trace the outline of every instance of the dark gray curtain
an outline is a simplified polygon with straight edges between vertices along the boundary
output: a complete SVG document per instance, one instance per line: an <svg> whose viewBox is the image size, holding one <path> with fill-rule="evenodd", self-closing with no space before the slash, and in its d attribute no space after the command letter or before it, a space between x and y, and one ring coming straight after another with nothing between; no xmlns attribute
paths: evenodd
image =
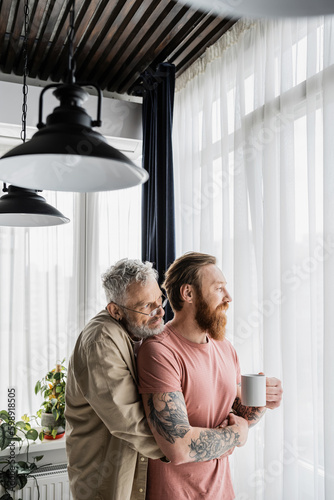
<svg viewBox="0 0 334 500"><path fill-rule="evenodd" d="M143 186L142 219L142 259L153 262L159 273L160 285L163 281L165 272L168 267L175 259L175 226L174 203L173 167L172 146L172 129L175 81L175 65L167 63L161 63L155 71L147 71L142 75L143 101L143 167L149 172L150 178ZM172 318L172 312L168 305L165 317L167 321Z"/></svg>

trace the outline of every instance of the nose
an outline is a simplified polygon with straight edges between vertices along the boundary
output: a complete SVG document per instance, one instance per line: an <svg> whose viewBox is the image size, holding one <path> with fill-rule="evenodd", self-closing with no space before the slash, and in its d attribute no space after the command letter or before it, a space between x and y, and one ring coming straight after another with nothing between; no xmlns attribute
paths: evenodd
<svg viewBox="0 0 334 500"><path fill-rule="evenodd" d="M232 298L226 288L224 291L225 292L224 295L224 302L231 302L232 300Z"/></svg>
<svg viewBox="0 0 334 500"><path fill-rule="evenodd" d="M165 315L165 312L161 304L156 308L157 310L156 316L157 315L158 317L158 315L162 317Z"/></svg>

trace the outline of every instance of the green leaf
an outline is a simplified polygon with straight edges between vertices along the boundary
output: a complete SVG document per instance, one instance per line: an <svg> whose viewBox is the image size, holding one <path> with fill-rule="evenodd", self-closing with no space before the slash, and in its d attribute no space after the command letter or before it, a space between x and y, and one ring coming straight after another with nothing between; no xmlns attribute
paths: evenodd
<svg viewBox="0 0 334 500"><path fill-rule="evenodd" d="M36 385L35 386L35 394L37 395L38 393L41 389L41 381L37 381Z"/></svg>
<svg viewBox="0 0 334 500"><path fill-rule="evenodd" d="M54 379L56 380L60 380L60 379L62 376L61 372L58 372L54 373Z"/></svg>
<svg viewBox="0 0 334 500"><path fill-rule="evenodd" d="M40 461L43 457L45 455L43 455L34 457L33 458L36 462Z"/></svg>
<svg viewBox="0 0 334 500"><path fill-rule="evenodd" d="M36 441L36 440L38 437L38 433L36 429L30 429L26 434L26 438L31 440Z"/></svg>
<svg viewBox="0 0 334 500"><path fill-rule="evenodd" d="M39 435L39 438L41 442L44 440L44 433L42 430Z"/></svg>
<svg viewBox="0 0 334 500"><path fill-rule="evenodd" d="M63 388L61 387L63 386L57 385L56 389L56 393L58 393L62 392Z"/></svg>
<svg viewBox="0 0 334 500"><path fill-rule="evenodd" d="M19 489L25 488L24 487L27 483L27 476L25 475L18 475L17 478L17 484Z"/></svg>
<svg viewBox="0 0 334 500"><path fill-rule="evenodd" d="M28 463L24 461L18 461L17 463L19 467L17 468L25 469L25 470L29 468L29 463Z"/></svg>
<svg viewBox="0 0 334 500"><path fill-rule="evenodd" d="M9 431L8 433L8 426L10 425L5 423L0 426L0 449L3 450L8 447L13 440L19 440L14 438Z"/></svg>
<svg viewBox="0 0 334 500"><path fill-rule="evenodd" d="M54 428L51 433L51 434L55 440L57 433L57 428Z"/></svg>
<svg viewBox="0 0 334 500"><path fill-rule="evenodd" d="M9 415L7 411L3 410L1 410L0 413L0 419L3 420L7 421L9 419Z"/></svg>
<svg viewBox="0 0 334 500"><path fill-rule="evenodd" d="M26 427L27 424L26 423L22 421L18 421L17 423L16 421L16 427L21 428L19 429L27 430Z"/></svg>

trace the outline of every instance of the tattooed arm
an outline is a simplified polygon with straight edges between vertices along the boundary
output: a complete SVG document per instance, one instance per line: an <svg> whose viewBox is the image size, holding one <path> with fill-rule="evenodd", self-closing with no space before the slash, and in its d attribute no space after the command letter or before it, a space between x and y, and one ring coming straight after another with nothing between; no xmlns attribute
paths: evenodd
<svg viewBox="0 0 334 500"><path fill-rule="evenodd" d="M232 414L229 418L229 424L227 427L214 429L193 427L189 423L187 411L183 395L181 392L171 392L167 393L143 394L143 398L144 406L149 425L156 440L163 453L175 464L179 464L191 462L206 461L218 458L232 448L236 446L240 446L244 445L247 439L248 431L248 426L244 419Z"/></svg>
<svg viewBox="0 0 334 500"><path fill-rule="evenodd" d="M247 420L250 428L257 423L261 419L265 412L267 408L273 409L279 407L281 402L283 391L281 384L281 381L273 377L270 378L266 378L266 407L251 407L245 406L241 404L241 386L242 385L238 384L237 392L237 396L233 404L232 408L236 415L240 416Z"/></svg>

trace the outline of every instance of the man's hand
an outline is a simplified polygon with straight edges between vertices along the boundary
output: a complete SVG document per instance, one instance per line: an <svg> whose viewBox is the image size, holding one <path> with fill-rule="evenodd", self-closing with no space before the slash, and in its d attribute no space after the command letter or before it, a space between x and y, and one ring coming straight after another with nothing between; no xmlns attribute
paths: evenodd
<svg viewBox="0 0 334 500"><path fill-rule="evenodd" d="M236 432L239 436L238 440L239 442L240 443L236 445L239 447L243 446L246 442L247 441L248 433L249 428L247 420L234 414L235 413L229 413L228 420L228 425L233 427L235 434Z"/></svg>
<svg viewBox="0 0 334 500"><path fill-rule="evenodd" d="M266 408L273 409L274 409L280 406L282 398L283 391L282 387L281 382L280 380L274 377L267 377L266 380Z"/></svg>

